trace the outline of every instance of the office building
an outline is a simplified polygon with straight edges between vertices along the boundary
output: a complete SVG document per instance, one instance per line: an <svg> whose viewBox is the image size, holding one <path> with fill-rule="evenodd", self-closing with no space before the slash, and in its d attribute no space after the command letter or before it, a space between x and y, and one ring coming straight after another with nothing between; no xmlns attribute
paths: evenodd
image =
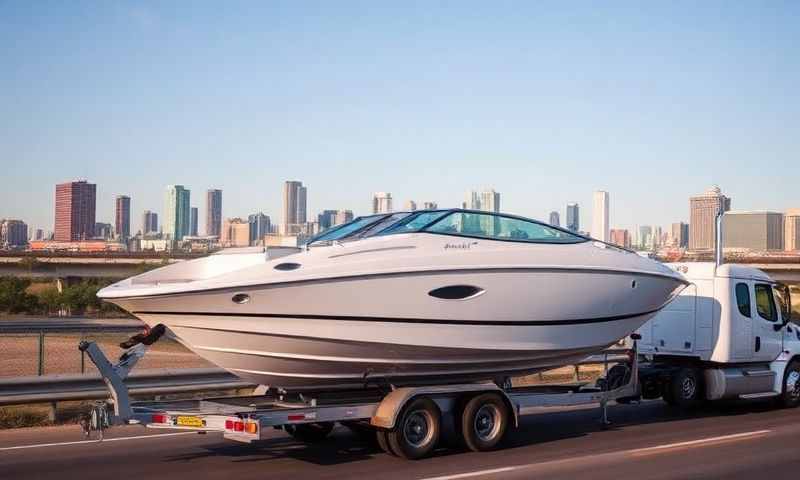
<svg viewBox="0 0 800 480"><path fill-rule="evenodd" d="M374 214L381 213L389 213L393 211L392 204L392 198L391 193L385 192L376 192L373 196L373 208L372 210Z"/></svg>
<svg viewBox="0 0 800 480"><path fill-rule="evenodd" d="M318 227L320 231L326 230L337 224L336 220L337 214L337 210L324 210L318 214L317 221Z"/></svg>
<svg viewBox="0 0 800 480"><path fill-rule="evenodd" d="M198 207L190 207L190 231L189 235L193 237L198 237Z"/></svg>
<svg viewBox="0 0 800 480"><path fill-rule="evenodd" d="M270 233L271 227L270 217L260 212L259 213L248 215L249 233L249 245L253 246L258 245L263 242L264 236Z"/></svg>
<svg viewBox="0 0 800 480"><path fill-rule="evenodd" d="M143 214L142 227L142 235L150 235L158 233L158 214L149 210L145 210Z"/></svg>
<svg viewBox="0 0 800 480"><path fill-rule="evenodd" d="M650 249L652 245L653 241L653 230L651 226L638 226L638 234L637 238L636 245L639 249Z"/></svg>
<svg viewBox="0 0 800 480"><path fill-rule="evenodd" d="M781 212L756 211L728 211L723 217L723 248L760 251L784 250L784 218Z"/></svg>
<svg viewBox="0 0 800 480"><path fill-rule="evenodd" d="M208 189L206 197L206 235L220 238L222 225L222 190L216 189Z"/></svg>
<svg viewBox="0 0 800 480"><path fill-rule="evenodd" d="M675 247L684 248L688 247L689 237L689 224L682 222L678 222L676 223L672 223L671 228L671 245Z"/></svg>
<svg viewBox="0 0 800 480"><path fill-rule="evenodd" d="M560 216L559 212L555 211L551 211L549 215L549 221L550 225L557 226L561 227L560 226Z"/></svg>
<svg viewBox="0 0 800 480"><path fill-rule="evenodd" d="M73 241L87 240L94 236L94 229L96 214L96 185L81 179L81 181L64 183L56 185L55 198L55 231L54 236L55 240L68 242Z"/></svg>
<svg viewBox="0 0 800 480"><path fill-rule="evenodd" d="M576 232L580 232L580 222L579 207L578 203L568 203L566 207L566 228L571 231Z"/></svg>
<svg viewBox="0 0 800 480"><path fill-rule="evenodd" d="M5 219L0 222L0 248L9 249L22 247L28 244L28 226L23 220Z"/></svg>
<svg viewBox="0 0 800 480"><path fill-rule="evenodd" d="M595 191L593 197L593 218L591 235L597 239L605 242L609 242L609 216L610 212L609 201L609 194L605 191Z"/></svg>
<svg viewBox="0 0 800 480"><path fill-rule="evenodd" d="M788 251L793 251L800 250L800 209L788 209L785 214L784 219L784 249Z"/></svg>
<svg viewBox="0 0 800 480"><path fill-rule="evenodd" d="M34 240L44 240L44 232L42 229L38 228L36 228L34 234Z"/></svg>
<svg viewBox="0 0 800 480"><path fill-rule="evenodd" d="M354 213L350 210L339 210L336 214L336 219L334 225L340 225L352 221L354 218Z"/></svg>
<svg viewBox="0 0 800 480"><path fill-rule="evenodd" d="M299 181L287 181L284 183L283 196L283 215L281 227L283 235L296 233L306 228L305 225L307 221L307 188Z"/></svg>
<svg viewBox="0 0 800 480"><path fill-rule="evenodd" d="M228 218L223 223L220 242L223 247L246 247L250 245L250 223L240 218Z"/></svg>
<svg viewBox="0 0 800 480"><path fill-rule="evenodd" d="M422 209L425 210L434 210L438 209L438 205L437 202L433 202L427 201L429 202L423 202L423 205Z"/></svg>
<svg viewBox="0 0 800 480"><path fill-rule="evenodd" d="M168 185L166 192L164 217L163 224L163 233L166 240L179 241L190 234L191 221L190 204L190 191L181 185Z"/></svg>
<svg viewBox="0 0 800 480"><path fill-rule="evenodd" d="M111 224L109 223L96 222L94 228L93 238L96 239L108 240L113 238L113 229Z"/></svg>
<svg viewBox="0 0 800 480"><path fill-rule="evenodd" d="M719 212L726 212L730 210L731 199L722 194L719 187L713 186L701 195L690 198L690 213L689 250L713 250L715 245L716 217Z"/></svg>
<svg viewBox="0 0 800 480"><path fill-rule="evenodd" d="M130 197L122 195L116 197L115 206L116 213L115 220L116 235L123 240L125 240L130 237Z"/></svg>
<svg viewBox="0 0 800 480"><path fill-rule="evenodd" d="M412 200L408 200L405 204L404 206L404 210L407 211L415 211L417 210L417 206L416 202Z"/></svg>
<svg viewBox="0 0 800 480"><path fill-rule="evenodd" d="M610 233L610 243L617 245L624 248L631 248L631 243L630 232L625 229L611 229L609 235Z"/></svg>

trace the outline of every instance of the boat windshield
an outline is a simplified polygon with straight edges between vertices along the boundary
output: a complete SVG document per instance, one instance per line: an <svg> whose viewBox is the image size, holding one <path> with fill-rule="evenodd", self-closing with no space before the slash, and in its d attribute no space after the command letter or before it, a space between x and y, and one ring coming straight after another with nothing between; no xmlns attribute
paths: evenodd
<svg viewBox="0 0 800 480"><path fill-rule="evenodd" d="M356 218L348 223L330 229L309 240L308 244L310 245L318 242L338 240L348 237L369 227L379 222L390 215L382 214Z"/></svg>
<svg viewBox="0 0 800 480"><path fill-rule="evenodd" d="M437 211L424 211L413 214L381 231L378 235L384 235L406 233L418 232L424 227L430 224L450 212L446 210L439 210Z"/></svg>
<svg viewBox="0 0 800 480"><path fill-rule="evenodd" d="M433 233L510 241L537 243L554 243L561 244L580 243L589 239L564 230L531 220L487 212L466 211L454 210L433 223L423 227L422 231Z"/></svg>

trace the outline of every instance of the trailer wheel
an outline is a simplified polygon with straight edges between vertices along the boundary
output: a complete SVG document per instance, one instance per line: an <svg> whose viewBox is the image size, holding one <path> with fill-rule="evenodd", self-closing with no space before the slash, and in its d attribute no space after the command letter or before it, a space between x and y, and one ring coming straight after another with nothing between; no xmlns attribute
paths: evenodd
<svg viewBox="0 0 800 480"><path fill-rule="evenodd" d="M493 449L502 439L508 426L508 409L502 398L493 393L487 393L476 396L468 401L462 413L461 431L466 447L473 451L485 451Z"/></svg>
<svg viewBox="0 0 800 480"><path fill-rule="evenodd" d="M779 400L781 406L787 408L794 408L800 406L800 362L792 361L787 367L784 375L783 388L782 394Z"/></svg>
<svg viewBox="0 0 800 480"><path fill-rule="evenodd" d="M326 439L331 432L334 426L334 422L321 422L317 423L289 424L284 427L285 431L291 435L296 440L306 443L318 443Z"/></svg>
<svg viewBox="0 0 800 480"><path fill-rule="evenodd" d="M686 367L680 369L676 374L671 377L667 394L663 397L668 404L687 409L692 408L698 405L702 398L702 382L699 370L694 368Z"/></svg>
<svg viewBox="0 0 800 480"><path fill-rule="evenodd" d="M432 400L424 397L412 401L403 411L397 422L395 428L387 433L388 446L395 455L407 459L419 459L429 454L435 447L438 442L440 434L441 415L437 406Z"/></svg>
<svg viewBox="0 0 800 480"><path fill-rule="evenodd" d="M375 436L377 443L381 450L390 455L395 455L391 448L389 444L388 437L388 431L380 429L376 429Z"/></svg>

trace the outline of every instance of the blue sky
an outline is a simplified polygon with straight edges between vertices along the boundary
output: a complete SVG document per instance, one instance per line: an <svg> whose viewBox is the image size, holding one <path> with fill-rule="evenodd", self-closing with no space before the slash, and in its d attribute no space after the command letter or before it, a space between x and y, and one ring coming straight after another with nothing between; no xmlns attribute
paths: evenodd
<svg viewBox="0 0 800 480"><path fill-rule="evenodd" d="M502 210L539 218L573 200L582 204L582 226L590 226L591 191L602 188L611 192L611 225L664 224L688 218L688 197L718 183L733 199L733 209L775 209L800 207L800 2L577 2L266 2L0 1L0 217L20 217L33 226L52 230L54 183L82 177L98 184L98 221L113 222L113 196L126 193L132 197L133 230L138 230L143 209L162 211L165 184L182 183L192 190L192 203L204 218L206 188L223 188L224 216L243 216L261 209L279 220L282 180L301 179L309 188L309 211L345 208L367 212L373 191L391 191L398 206L408 199L438 201L441 206L457 206L468 188L492 187L502 193Z"/></svg>

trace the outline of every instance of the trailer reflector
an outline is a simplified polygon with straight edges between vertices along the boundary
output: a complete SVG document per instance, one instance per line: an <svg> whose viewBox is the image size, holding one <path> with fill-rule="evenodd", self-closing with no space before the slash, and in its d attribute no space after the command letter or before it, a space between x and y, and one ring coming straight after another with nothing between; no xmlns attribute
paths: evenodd
<svg viewBox="0 0 800 480"><path fill-rule="evenodd" d="M157 423L164 424L168 423L168 419L167 415L163 414L153 414L151 418L152 423Z"/></svg>
<svg viewBox="0 0 800 480"><path fill-rule="evenodd" d="M254 434L257 433L258 429L258 424L254 422L249 422L245 424L245 429L246 433Z"/></svg>

